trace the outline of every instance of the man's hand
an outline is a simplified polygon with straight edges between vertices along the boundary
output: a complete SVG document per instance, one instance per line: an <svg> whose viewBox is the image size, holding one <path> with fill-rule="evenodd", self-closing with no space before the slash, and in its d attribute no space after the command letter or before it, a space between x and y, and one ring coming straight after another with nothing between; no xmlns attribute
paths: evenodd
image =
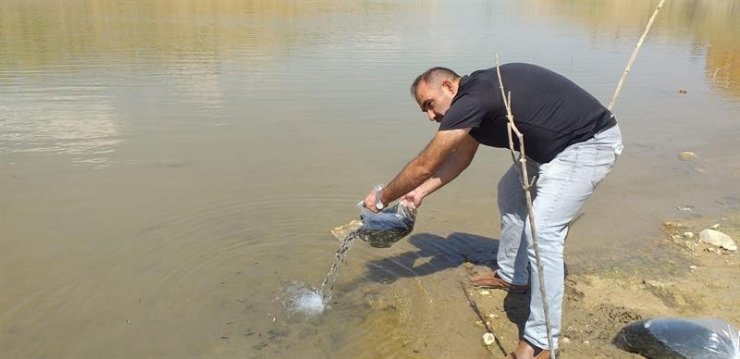
<svg viewBox="0 0 740 359"><path fill-rule="evenodd" d="M421 206L424 197L415 190L408 193L401 198L401 201L406 201L412 208L417 209Z"/></svg>
<svg viewBox="0 0 740 359"><path fill-rule="evenodd" d="M377 191L374 189L370 191L370 192L366 197L363 202L364 207L365 207L369 210L374 213L378 213L379 211L376 207L376 195Z"/></svg>

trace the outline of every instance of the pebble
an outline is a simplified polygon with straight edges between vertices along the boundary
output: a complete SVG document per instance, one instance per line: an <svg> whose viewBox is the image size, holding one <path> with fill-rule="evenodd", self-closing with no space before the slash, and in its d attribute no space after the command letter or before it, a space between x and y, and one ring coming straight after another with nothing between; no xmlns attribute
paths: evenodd
<svg viewBox="0 0 740 359"><path fill-rule="evenodd" d="M683 226L679 223L670 221L665 221L664 223L663 221L663 226L667 228L679 228Z"/></svg>
<svg viewBox="0 0 740 359"><path fill-rule="evenodd" d="M721 226L719 225L721 224L717 223L713 225L712 224L711 228L716 230L717 229Z"/></svg>
<svg viewBox="0 0 740 359"><path fill-rule="evenodd" d="M678 92L680 94L687 94L688 90L687 92L687 89L683 88L680 88Z"/></svg>
<svg viewBox="0 0 740 359"><path fill-rule="evenodd" d="M584 343L582 344L586 345L589 345L591 343L587 340L582 342Z"/></svg>
<svg viewBox="0 0 740 359"><path fill-rule="evenodd" d="M698 156L696 153L688 151L684 151L679 154L679 159L685 161L696 159Z"/></svg>
<svg viewBox="0 0 740 359"><path fill-rule="evenodd" d="M562 344L568 344L570 343L570 339L567 337L565 337L561 340Z"/></svg>
<svg viewBox="0 0 740 359"><path fill-rule="evenodd" d="M692 238L694 238L695 234L692 232L685 232L681 235L683 235L683 237L691 239Z"/></svg>
<svg viewBox="0 0 740 359"><path fill-rule="evenodd" d="M731 237L721 232L711 229L706 229L701 231L699 235L699 240L705 243L723 248L730 251L737 251L737 246Z"/></svg>
<svg viewBox="0 0 740 359"><path fill-rule="evenodd" d="M478 292L482 295L489 295L490 293L490 291L488 290L480 290L480 292Z"/></svg>
<svg viewBox="0 0 740 359"><path fill-rule="evenodd" d="M696 268L698 267L694 265L690 265L689 268L689 269L694 270L698 269Z"/></svg>
<svg viewBox="0 0 740 359"><path fill-rule="evenodd" d="M495 343L495 338L493 334L489 332L488 332L484 334L483 335L483 340L485 345L489 346Z"/></svg>

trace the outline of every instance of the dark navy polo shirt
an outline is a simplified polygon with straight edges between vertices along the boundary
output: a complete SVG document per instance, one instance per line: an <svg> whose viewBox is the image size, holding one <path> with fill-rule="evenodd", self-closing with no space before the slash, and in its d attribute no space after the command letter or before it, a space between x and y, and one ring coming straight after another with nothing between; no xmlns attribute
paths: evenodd
<svg viewBox="0 0 740 359"><path fill-rule="evenodd" d="M613 125L614 121L609 110L590 94L568 79L552 71L535 65L520 63L513 63L500 66L501 74L506 91L511 93L512 111L515 123L524 136L526 156L540 163L548 163L559 153L572 144L588 140L600 131ZM461 78L458 91L439 126L439 131L454 129L470 128L470 135L482 144L495 147L508 148L506 109L501 94L496 68L491 68L474 72ZM519 150L518 140L514 136L515 150Z"/></svg>

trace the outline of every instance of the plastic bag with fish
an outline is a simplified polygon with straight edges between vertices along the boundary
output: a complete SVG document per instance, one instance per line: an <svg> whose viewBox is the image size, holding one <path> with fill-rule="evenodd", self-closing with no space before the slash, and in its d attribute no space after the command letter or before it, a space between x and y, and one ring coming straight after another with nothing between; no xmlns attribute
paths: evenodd
<svg viewBox="0 0 740 359"><path fill-rule="evenodd" d="M383 210L375 214L365 207L361 207L361 224L356 231L356 235L371 246L378 248L387 248L412 232L415 224L416 210L411 203L404 201L400 201L394 205Z"/></svg>
<svg viewBox="0 0 740 359"><path fill-rule="evenodd" d="M652 359L740 359L740 333L731 325L725 321L718 319L659 318L655 318L632 323L624 327L613 340L614 344L621 349L630 352L639 354Z"/></svg>

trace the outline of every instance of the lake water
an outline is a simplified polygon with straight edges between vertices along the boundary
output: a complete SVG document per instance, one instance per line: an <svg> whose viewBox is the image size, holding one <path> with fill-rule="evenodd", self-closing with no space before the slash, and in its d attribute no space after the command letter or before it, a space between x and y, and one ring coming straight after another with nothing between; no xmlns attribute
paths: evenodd
<svg viewBox="0 0 740 359"><path fill-rule="evenodd" d="M339 245L328 231L358 216L356 205L375 184L388 182L436 131L407 93L411 81L426 68L440 64L464 73L493 66L496 53L503 62L531 62L559 71L608 104L626 63L657 1L311 1L99 0L77 1L5 0L0 3L0 353L9 358L256 357L466 357L465 348L479 348L479 332L457 325L464 320L448 313L469 313L458 283L440 275L457 269L464 260L489 260L498 237L495 185L512 160L506 150L482 148L472 166L456 181L424 202L412 237L382 251L357 242L336 285L331 309L316 317L285 311L286 295L320 285ZM667 1L642 49L615 108L625 139L625 150L614 171L588 203L568 238L567 258L571 271L582 272L649 261L657 250L659 221L664 217L723 213L740 205L740 1L678 1ZM699 154L694 161L679 161L681 150Z"/></svg>

